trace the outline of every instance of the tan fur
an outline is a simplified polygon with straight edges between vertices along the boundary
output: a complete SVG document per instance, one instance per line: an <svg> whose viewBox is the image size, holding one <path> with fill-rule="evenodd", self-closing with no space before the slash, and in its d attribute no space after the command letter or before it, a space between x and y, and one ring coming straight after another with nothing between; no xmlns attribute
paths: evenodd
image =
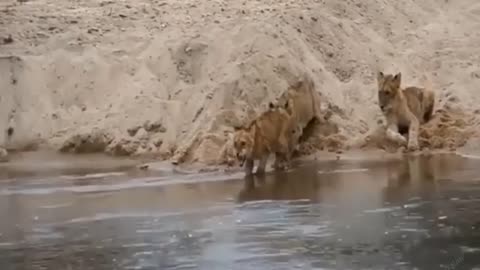
<svg viewBox="0 0 480 270"><path fill-rule="evenodd" d="M432 118L435 99L434 93L431 89L414 87L401 88L401 73L394 75L388 74L386 75L381 72L377 74L379 106L387 120L387 129L386 134L388 138L402 144L406 144L409 150L418 150L418 142L419 126L429 121ZM400 134L408 134L408 141Z"/></svg>
<svg viewBox="0 0 480 270"><path fill-rule="evenodd" d="M271 103L269 110L263 113L248 125L243 127L236 127L233 140L237 158L240 162L241 167L245 162L245 171L247 175L252 173L255 159L260 161L257 169L257 173L263 173L265 170L266 163L270 154L274 153L276 157L274 166L278 168L280 160L286 161L288 166L290 159L289 138L294 131L293 126L292 118L283 108L274 108Z"/></svg>
<svg viewBox="0 0 480 270"><path fill-rule="evenodd" d="M319 110L318 107L318 93L315 92L315 86L313 80L307 77L305 77L289 87L278 99L276 106L285 108L292 117L293 121L296 125L294 134L289 142L292 151L298 146L299 140L302 136L304 130L310 122L320 119L318 117Z"/></svg>
<svg viewBox="0 0 480 270"><path fill-rule="evenodd" d="M277 111L283 114L285 112L287 113L289 118L288 123L286 127L287 132L285 134L288 147L288 153L281 157L283 163L284 162L289 162L293 154L293 152L297 146L299 140L303 133L302 124L298 122L298 118L297 118L293 103L293 99L288 99L284 105L280 106L276 105L271 102L269 104L269 110L273 111ZM282 166L278 162L273 166ZM290 165L287 163L286 166Z"/></svg>

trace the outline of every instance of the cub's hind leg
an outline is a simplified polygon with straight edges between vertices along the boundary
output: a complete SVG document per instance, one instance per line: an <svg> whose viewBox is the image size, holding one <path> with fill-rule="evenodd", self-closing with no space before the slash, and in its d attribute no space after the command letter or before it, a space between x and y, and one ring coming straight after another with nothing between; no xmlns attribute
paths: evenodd
<svg viewBox="0 0 480 270"><path fill-rule="evenodd" d="M419 122L415 116L411 115L410 119L408 135L408 147L407 145L408 150L413 151L418 150L419 146L418 142L419 130Z"/></svg>
<svg viewBox="0 0 480 270"><path fill-rule="evenodd" d="M434 107L432 103L431 105L427 105L429 106L427 107L425 112L423 116L424 123L426 123L432 119L433 115L433 111Z"/></svg>
<svg viewBox="0 0 480 270"><path fill-rule="evenodd" d="M274 168L277 170L285 170L289 168L290 168L291 159L288 153L282 152L276 152L275 155L275 161Z"/></svg>

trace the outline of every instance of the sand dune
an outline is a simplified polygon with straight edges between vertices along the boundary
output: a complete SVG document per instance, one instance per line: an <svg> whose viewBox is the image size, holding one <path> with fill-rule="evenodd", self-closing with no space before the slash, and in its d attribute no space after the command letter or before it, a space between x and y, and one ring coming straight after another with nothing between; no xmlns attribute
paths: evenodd
<svg viewBox="0 0 480 270"><path fill-rule="evenodd" d="M227 159L229 151L228 136L234 125L252 117L266 108L266 104L280 95L295 78L303 74L312 77L322 97L322 109L331 116L304 148L305 152L321 149L334 150L347 148L368 134L370 139L363 147L393 148L376 132L382 117L377 105L375 75L378 69L389 73L402 72L405 85L421 84L422 76L430 77L438 96L436 119L422 129L421 146L437 149L456 149L475 140L478 135L480 114L478 85L480 78L480 2L472 0L454 1L415 0L409 1L337 1L333 0L275 1L172 1L101 1L85 0L75 1L31 0L26 2L3 1L0 5L0 78L0 147L21 150L39 146L77 152L105 152L117 155L153 155L159 158L187 162L221 163ZM10 137L7 128L14 128Z"/></svg>

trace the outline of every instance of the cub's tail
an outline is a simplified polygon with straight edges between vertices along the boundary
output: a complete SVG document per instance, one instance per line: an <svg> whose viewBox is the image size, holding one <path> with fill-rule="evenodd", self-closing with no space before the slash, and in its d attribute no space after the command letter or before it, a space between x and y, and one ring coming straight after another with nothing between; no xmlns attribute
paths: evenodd
<svg viewBox="0 0 480 270"><path fill-rule="evenodd" d="M424 107L423 112L423 122L425 123L429 121L433 117L435 102L435 93L433 83L430 77L427 73L424 73L422 79L424 87L422 106Z"/></svg>
<svg viewBox="0 0 480 270"><path fill-rule="evenodd" d="M427 93L428 92L434 92L434 88L433 83L430 76L426 73L424 73L424 75L422 77L422 83Z"/></svg>

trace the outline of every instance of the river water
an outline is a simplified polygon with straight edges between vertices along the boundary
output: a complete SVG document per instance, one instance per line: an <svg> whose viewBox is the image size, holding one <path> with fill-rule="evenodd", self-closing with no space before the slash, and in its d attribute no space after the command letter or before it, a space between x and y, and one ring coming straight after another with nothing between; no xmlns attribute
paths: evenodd
<svg viewBox="0 0 480 270"><path fill-rule="evenodd" d="M56 162L0 166L0 269L242 269L480 269L480 161L449 155L388 159L321 161L301 162L288 172L269 172L263 177L244 178L243 172L227 173L214 172L197 174L158 169L143 171L131 168L131 164L106 165L93 159L70 161L62 159ZM64 164L75 164L66 169Z"/></svg>

